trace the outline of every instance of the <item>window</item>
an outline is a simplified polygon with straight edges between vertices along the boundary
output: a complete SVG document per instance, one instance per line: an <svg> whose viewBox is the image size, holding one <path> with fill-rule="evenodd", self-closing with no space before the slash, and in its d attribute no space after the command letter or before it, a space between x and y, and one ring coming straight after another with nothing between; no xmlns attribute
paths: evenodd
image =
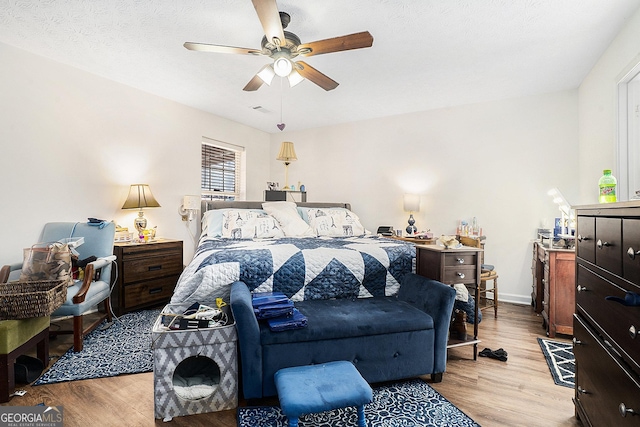
<svg viewBox="0 0 640 427"><path fill-rule="evenodd" d="M241 193L241 178L242 158L243 148L212 140L208 140L202 142L201 187L202 198L206 200L237 200Z"/></svg>
<svg viewBox="0 0 640 427"><path fill-rule="evenodd" d="M622 79L618 85L618 151L617 155L618 161L618 201L630 200L638 197L636 192L640 191L640 64L636 64Z"/></svg>

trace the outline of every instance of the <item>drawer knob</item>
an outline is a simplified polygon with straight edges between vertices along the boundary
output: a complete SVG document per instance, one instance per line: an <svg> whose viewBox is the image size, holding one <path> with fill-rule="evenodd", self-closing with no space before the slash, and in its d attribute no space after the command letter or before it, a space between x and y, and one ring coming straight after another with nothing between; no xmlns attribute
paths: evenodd
<svg viewBox="0 0 640 427"><path fill-rule="evenodd" d="M601 249L604 247L608 247L612 246L612 244L608 242L603 242L600 240L598 240L597 242L597 246L600 250Z"/></svg>
<svg viewBox="0 0 640 427"><path fill-rule="evenodd" d="M587 288L584 286L578 285L577 287L577 291L580 292L587 291Z"/></svg>
<svg viewBox="0 0 640 427"><path fill-rule="evenodd" d="M640 251L636 251L631 247L630 246L627 252L628 257L633 260L637 257L636 256L640 255Z"/></svg>
<svg viewBox="0 0 640 427"><path fill-rule="evenodd" d="M464 259L462 258L457 258L456 261L460 264L464 264Z"/></svg>
<svg viewBox="0 0 640 427"><path fill-rule="evenodd" d="M457 276L463 279L465 278L465 274L463 273L458 273L460 272L456 273Z"/></svg>
<svg viewBox="0 0 640 427"><path fill-rule="evenodd" d="M636 412L631 408L627 408L625 404L620 402L619 409L620 414L623 418L627 416L627 414L636 415Z"/></svg>
<svg viewBox="0 0 640 427"><path fill-rule="evenodd" d="M579 242L591 240L591 238L587 236L583 236L579 234L577 238Z"/></svg>
<svg viewBox="0 0 640 427"><path fill-rule="evenodd" d="M580 386L578 386L577 389L578 393L583 394L589 394L589 392L584 389Z"/></svg>
<svg viewBox="0 0 640 427"><path fill-rule="evenodd" d="M543 279L541 279L541 283L544 284L546 283L546 281L543 277Z"/></svg>
<svg viewBox="0 0 640 427"><path fill-rule="evenodd" d="M574 337L572 340L573 341L573 345L575 346L582 345L582 341L581 341Z"/></svg>
<svg viewBox="0 0 640 427"><path fill-rule="evenodd" d="M631 325L628 331L631 338L631 339L635 339L638 333L638 332L634 325Z"/></svg>

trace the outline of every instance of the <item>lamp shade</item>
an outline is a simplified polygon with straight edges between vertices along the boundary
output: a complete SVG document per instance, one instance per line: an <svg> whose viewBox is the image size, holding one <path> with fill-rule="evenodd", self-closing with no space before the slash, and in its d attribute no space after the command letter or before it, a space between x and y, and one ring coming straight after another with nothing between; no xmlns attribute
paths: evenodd
<svg viewBox="0 0 640 427"><path fill-rule="evenodd" d="M270 85L272 81L275 76L275 73L272 65L270 64L266 64L257 74L261 80L268 85Z"/></svg>
<svg viewBox="0 0 640 427"><path fill-rule="evenodd" d="M297 159L295 151L293 142L282 142L279 153L276 159L285 162L290 162Z"/></svg>
<svg viewBox="0 0 640 427"><path fill-rule="evenodd" d="M404 211L409 212L419 212L420 208L420 197L419 195L409 194L405 194L403 199Z"/></svg>
<svg viewBox="0 0 640 427"><path fill-rule="evenodd" d="M122 209L139 209L151 207L160 207L159 203L157 202L152 193L148 184L132 184L130 188L129 194L125 202L122 207Z"/></svg>

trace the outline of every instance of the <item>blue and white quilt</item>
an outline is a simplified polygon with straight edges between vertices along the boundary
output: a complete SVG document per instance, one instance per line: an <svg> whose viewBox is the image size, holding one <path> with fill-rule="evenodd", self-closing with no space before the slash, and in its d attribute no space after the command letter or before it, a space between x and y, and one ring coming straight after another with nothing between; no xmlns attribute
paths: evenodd
<svg viewBox="0 0 640 427"><path fill-rule="evenodd" d="M238 240L211 238L203 238L191 262L183 272L177 285L171 303L212 301L218 296L228 301L230 284L239 280L247 284L251 291L260 292L278 291L284 293L294 301L317 299L389 296L397 294L403 276L412 270L412 263L415 256L414 244L375 236L337 238L333 237Z"/></svg>

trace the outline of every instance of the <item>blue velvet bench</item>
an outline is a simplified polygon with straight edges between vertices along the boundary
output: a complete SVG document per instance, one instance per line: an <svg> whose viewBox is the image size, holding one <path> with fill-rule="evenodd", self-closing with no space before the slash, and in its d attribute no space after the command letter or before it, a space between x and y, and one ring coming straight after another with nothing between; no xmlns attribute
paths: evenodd
<svg viewBox="0 0 640 427"><path fill-rule="evenodd" d="M289 422L289 427L298 427L298 417L304 414L320 412L356 405L358 413L358 427L367 427L364 415L364 405L372 401L372 389L351 362L345 361L336 361L323 364L302 366L281 369L275 373L275 382L281 407Z"/></svg>

